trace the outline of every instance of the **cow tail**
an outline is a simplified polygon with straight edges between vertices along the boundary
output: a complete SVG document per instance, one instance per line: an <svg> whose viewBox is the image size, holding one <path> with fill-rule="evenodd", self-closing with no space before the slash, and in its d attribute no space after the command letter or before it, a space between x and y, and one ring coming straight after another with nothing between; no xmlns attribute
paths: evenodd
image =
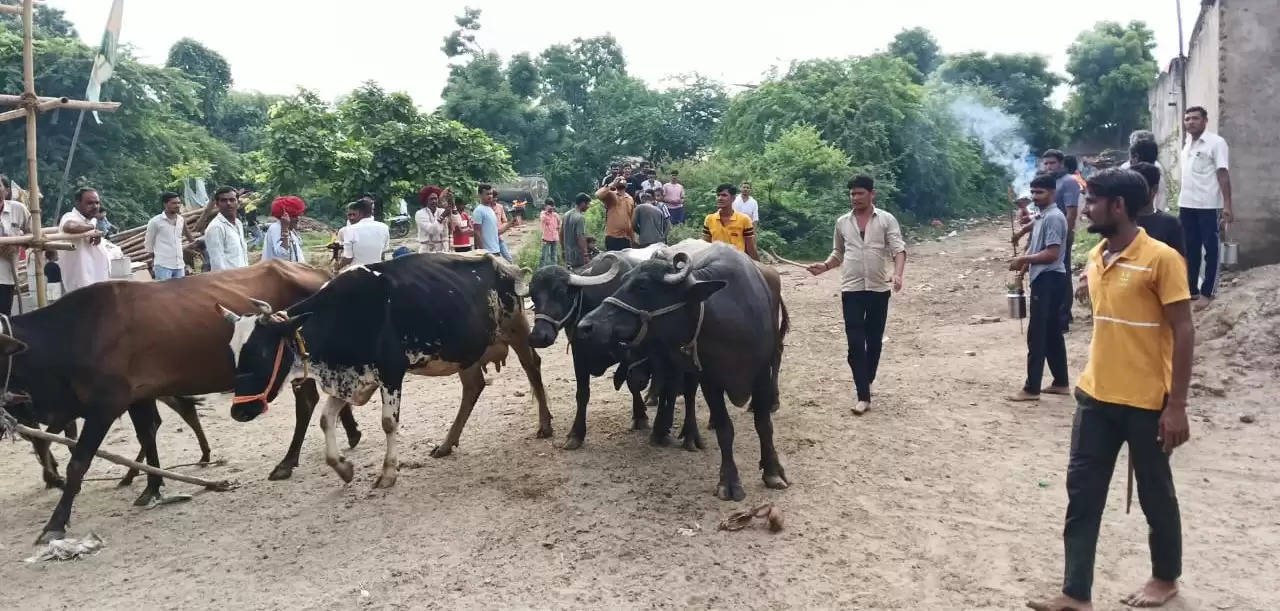
<svg viewBox="0 0 1280 611"><path fill-rule="evenodd" d="M781 314L781 318L773 360L771 367L771 373L773 388L775 394L772 409L775 413L780 406L780 370L783 352L785 344L784 340L790 328L789 313L784 301L779 299Z"/></svg>

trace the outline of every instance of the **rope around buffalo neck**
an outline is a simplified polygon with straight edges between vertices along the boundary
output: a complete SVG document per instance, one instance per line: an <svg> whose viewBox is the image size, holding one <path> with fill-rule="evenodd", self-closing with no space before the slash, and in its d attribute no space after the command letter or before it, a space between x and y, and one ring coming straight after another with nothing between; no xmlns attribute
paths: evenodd
<svg viewBox="0 0 1280 611"><path fill-rule="evenodd" d="M553 325L554 330L558 331L562 328L563 324L572 317L574 313L578 311L581 305L583 296L580 288L578 294L573 304L566 314L561 319L557 320L545 314L539 313L535 313L535 321L542 320L547 322Z"/></svg>
<svg viewBox="0 0 1280 611"><path fill-rule="evenodd" d="M653 311L641 310L622 301L613 296L609 296L602 302L639 316L641 323L641 328L629 344L637 345L646 337L650 322L653 318L682 309L687 303L676 303ZM680 351L691 357L696 370L701 371L700 361L697 350L697 342L704 319L705 311L705 301L700 301L697 321L693 335L689 341L680 347Z"/></svg>

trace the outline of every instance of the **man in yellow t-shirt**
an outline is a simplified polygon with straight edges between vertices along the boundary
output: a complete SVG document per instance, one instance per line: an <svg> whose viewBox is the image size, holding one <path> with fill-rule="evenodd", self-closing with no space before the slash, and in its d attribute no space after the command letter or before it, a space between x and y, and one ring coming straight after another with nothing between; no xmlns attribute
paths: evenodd
<svg viewBox="0 0 1280 611"><path fill-rule="evenodd" d="M1088 179L1085 206L1091 233L1101 234L1104 239L1089 255L1088 290L1093 310L1094 329L1088 362L1076 390L1076 406L1066 481L1069 500L1064 535L1066 567L1061 595L1048 601L1028 603L1032 609L1092 609L1090 602L1095 554L1103 509L1118 452L1126 442L1138 486L1139 499L1148 524L1152 573L1148 583L1122 601L1132 607L1159 607L1177 594L1182 560L1181 523L1168 455L1190 437L1186 406L1194 340L1187 274L1183 260L1172 248L1147 235L1135 220L1147 202L1148 186L1142 175L1126 168L1102 171Z"/></svg>
<svg viewBox="0 0 1280 611"><path fill-rule="evenodd" d="M703 239L709 242L724 242L745 253L754 260L758 260L755 231L750 217L733 209L733 201L737 194L737 188L727 183L717 187L717 211L707 215L704 222Z"/></svg>
<svg viewBox="0 0 1280 611"><path fill-rule="evenodd" d="M630 248L635 240L633 216L635 207L634 199L626 192L627 183L625 178L619 176L611 183L599 189L594 195L605 204L605 228L606 234L605 243L607 251L617 251Z"/></svg>

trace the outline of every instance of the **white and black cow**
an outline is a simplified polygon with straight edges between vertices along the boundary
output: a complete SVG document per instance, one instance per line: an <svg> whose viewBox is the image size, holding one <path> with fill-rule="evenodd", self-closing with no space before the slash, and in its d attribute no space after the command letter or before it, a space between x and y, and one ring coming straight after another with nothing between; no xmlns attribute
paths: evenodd
<svg viewBox="0 0 1280 611"><path fill-rule="evenodd" d="M435 458L450 454L485 383L482 368L487 363L503 364L509 348L514 349L529 380L539 411L538 438L550 437L552 430L540 369L540 359L528 344L529 328L517 290L519 271L490 255L430 253L407 256L357 268L337 276L314 295L274 315L239 316L224 309L224 314L235 326L231 344L237 371L232 417L243 422L260 415L286 379L312 375L329 396L320 420L325 436L325 460L348 483L353 477L353 466L339 453L334 432L335 419L344 403L363 405L379 390L383 404L382 427L387 436L386 458L374 487L391 487L398 475L397 438L402 385L406 373L434 376L460 375L463 385L462 403L446 440L431 453Z"/></svg>

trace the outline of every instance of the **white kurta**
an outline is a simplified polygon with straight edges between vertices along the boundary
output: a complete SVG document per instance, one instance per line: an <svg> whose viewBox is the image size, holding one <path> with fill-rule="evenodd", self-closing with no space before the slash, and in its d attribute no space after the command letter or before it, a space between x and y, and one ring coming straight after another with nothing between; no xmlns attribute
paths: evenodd
<svg viewBox="0 0 1280 611"><path fill-rule="evenodd" d="M74 238L66 239L76 245L75 251L60 251L58 258L64 292L73 290L108 280L110 267L110 256L104 239L97 244L91 244L91 239L86 237ZM96 221L87 218L74 208L60 218L59 229L65 232L68 222L73 221L96 226Z"/></svg>

